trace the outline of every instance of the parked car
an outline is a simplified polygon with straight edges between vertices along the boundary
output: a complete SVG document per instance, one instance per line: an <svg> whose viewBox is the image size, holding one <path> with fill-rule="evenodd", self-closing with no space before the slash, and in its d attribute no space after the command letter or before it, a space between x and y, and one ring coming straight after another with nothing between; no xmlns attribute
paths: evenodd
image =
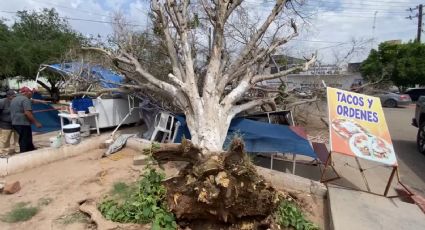
<svg viewBox="0 0 425 230"><path fill-rule="evenodd" d="M412 89L407 89L405 93L409 95L412 101L417 101L420 96L425 96L425 88L410 88Z"/></svg>
<svg viewBox="0 0 425 230"><path fill-rule="evenodd" d="M381 101L381 104L385 107L389 107L393 108L399 106L405 106L411 104L412 101L411 100L410 96L406 94L402 94L385 91L376 91L370 94L376 97L379 97Z"/></svg>
<svg viewBox="0 0 425 230"><path fill-rule="evenodd" d="M425 96L420 96L417 102L416 103L415 116L412 120L412 125L416 127L418 127L417 138L417 147L419 152L424 153L425 153Z"/></svg>

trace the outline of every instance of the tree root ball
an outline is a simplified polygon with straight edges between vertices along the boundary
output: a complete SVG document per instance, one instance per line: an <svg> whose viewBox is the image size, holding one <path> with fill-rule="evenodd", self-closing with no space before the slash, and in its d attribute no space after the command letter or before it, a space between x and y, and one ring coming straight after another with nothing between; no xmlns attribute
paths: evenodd
<svg viewBox="0 0 425 230"><path fill-rule="evenodd" d="M219 153L215 153L205 156L199 157L197 161L188 165L187 167L180 171L179 176L175 177L164 182L167 189L167 200L168 206L179 220L196 221L196 220L215 221L232 224L240 223L244 220L251 220L260 223L269 217L276 207L278 202L278 195L274 188L265 182L264 178L258 175L249 157L244 152L244 145L242 139L233 139L229 152ZM187 151L187 147L183 146L181 149Z"/></svg>

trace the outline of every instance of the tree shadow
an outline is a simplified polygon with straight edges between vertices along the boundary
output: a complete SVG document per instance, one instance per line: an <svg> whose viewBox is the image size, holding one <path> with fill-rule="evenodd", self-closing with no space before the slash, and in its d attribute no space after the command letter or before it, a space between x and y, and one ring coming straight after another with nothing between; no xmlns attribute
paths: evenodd
<svg viewBox="0 0 425 230"><path fill-rule="evenodd" d="M393 144L397 157L399 165L399 169L402 182L419 191L425 195L425 154L420 153L417 149L415 141L397 140L393 140Z"/></svg>

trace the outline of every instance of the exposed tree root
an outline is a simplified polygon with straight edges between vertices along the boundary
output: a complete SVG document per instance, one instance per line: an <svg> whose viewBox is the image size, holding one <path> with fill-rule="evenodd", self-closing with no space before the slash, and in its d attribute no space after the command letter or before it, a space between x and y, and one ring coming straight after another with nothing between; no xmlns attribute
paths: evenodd
<svg viewBox="0 0 425 230"><path fill-rule="evenodd" d="M184 140L183 139L182 144L161 144L161 145L160 149L153 152L152 155L158 162L163 163L161 162L176 161L183 161L188 162L192 164L195 164L200 161L201 157L201 149L194 145L189 141Z"/></svg>
<svg viewBox="0 0 425 230"><path fill-rule="evenodd" d="M201 151L188 142L184 143L180 148L185 150L182 154L191 159L189 165L180 172L179 176L166 181L168 206L175 214L179 220L197 221L195 220L216 221L236 225L244 224L245 227L249 226L254 227L246 229L258 229L260 225L270 226L269 221L264 222L275 209L278 201L278 196L274 188L265 182L264 178L258 175L249 158L243 151L244 145L241 139L234 139L228 152L224 153L217 153L204 156L195 153ZM162 146L160 151L153 154L156 159L164 159L159 155L167 155L166 159L170 159L169 155L176 156L178 149L168 152Z"/></svg>

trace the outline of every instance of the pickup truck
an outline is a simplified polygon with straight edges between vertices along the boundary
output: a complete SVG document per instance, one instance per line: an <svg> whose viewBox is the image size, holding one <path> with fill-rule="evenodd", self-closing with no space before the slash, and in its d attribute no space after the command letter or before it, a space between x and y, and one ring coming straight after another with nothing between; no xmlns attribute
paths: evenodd
<svg viewBox="0 0 425 230"><path fill-rule="evenodd" d="M420 96L417 102L416 103L415 116L412 120L412 125L416 127L418 127L417 140L417 145L418 151L425 154L425 96Z"/></svg>

